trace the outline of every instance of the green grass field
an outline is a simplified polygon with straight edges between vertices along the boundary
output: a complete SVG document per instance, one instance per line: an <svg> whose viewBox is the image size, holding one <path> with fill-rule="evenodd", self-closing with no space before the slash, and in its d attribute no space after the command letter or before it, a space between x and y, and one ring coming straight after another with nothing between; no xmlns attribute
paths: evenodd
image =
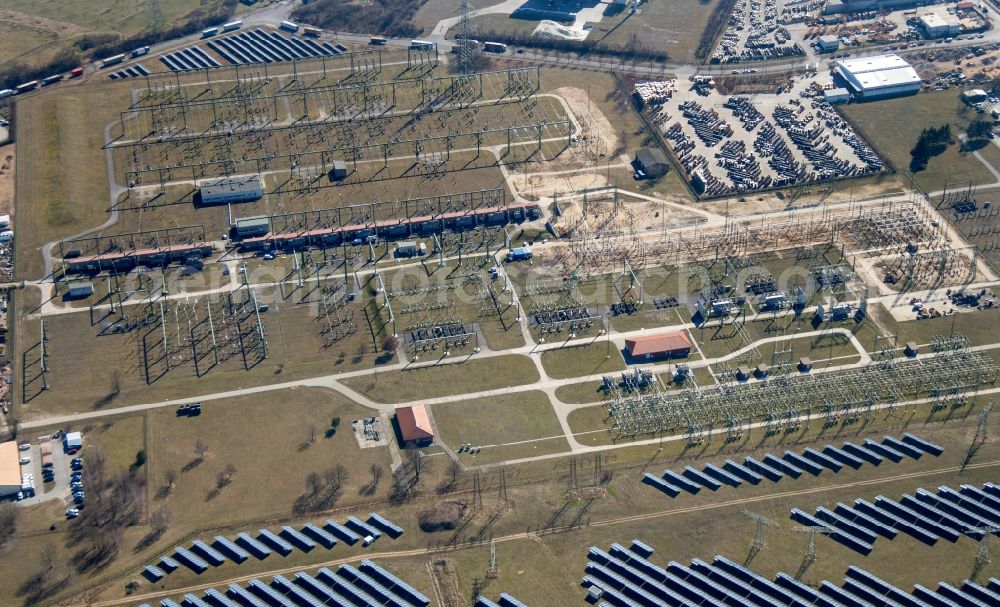
<svg viewBox="0 0 1000 607"><path fill-rule="evenodd" d="M472 359L461 363L376 373L368 376L353 377L342 380L343 384L378 402L404 402L420 398L433 398L501 388L532 383L539 379L537 370L528 357L516 355L509 355L499 357Z"/></svg>
<svg viewBox="0 0 1000 607"><path fill-rule="evenodd" d="M473 455L464 453L459 456L466 465L476 465L568 450L568 445L562 435L562 431L547 396L539 390L495 397L433 405L432 410L435 422L444 442L454 449L467 442L484 448L478 453Z"/></svg>
<svg viewBox="0 0 1000 607"><path fill-rule="evenodd" d="M959 100L959 90L924 93L911 96L843 106L842 111L855 125L859 126L864 136L902 173L909 173L910 151L916 143L921 131L926 127L949 124L956 139L978 115ZM912 174L917 184L926 191L942 190L946 182L953 183L970 180L975 184L992 183L995 179L985 166L971 155L963 153L957 141L942 154L931 159L926 170Z"/></svg>
<svg viewBox="0 0 1000 607"><path fill-rule="evenodd" d="M541 356L542 364L548 376L556 379L560 379L598 374L604 374L624 370L626 366L620 352L613 343L609 344L605 339L599 339L592 344L545 351Z"/></svg>

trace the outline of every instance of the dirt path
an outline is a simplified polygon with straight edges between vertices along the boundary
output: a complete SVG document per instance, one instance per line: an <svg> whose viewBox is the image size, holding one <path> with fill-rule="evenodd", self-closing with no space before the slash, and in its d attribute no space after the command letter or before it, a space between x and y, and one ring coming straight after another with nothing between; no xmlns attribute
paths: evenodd
<svg viewBox="0 0 1000 607"><path fill-rule="evenodd" d="M589 98L587 91L583 89L574 87L561 87L551 92L563 98L580 123L582 131L580 145L584 148L591 146L606 155L615 151L618 147L620 142L616 130L597 105L588 102Z"/></svg>
<svg viewBox="0 0 1000 607"><path fill-rule="evenodd" d="M0 214L9 214L13 216L15 155L15 144L0 145Z"/></svg>

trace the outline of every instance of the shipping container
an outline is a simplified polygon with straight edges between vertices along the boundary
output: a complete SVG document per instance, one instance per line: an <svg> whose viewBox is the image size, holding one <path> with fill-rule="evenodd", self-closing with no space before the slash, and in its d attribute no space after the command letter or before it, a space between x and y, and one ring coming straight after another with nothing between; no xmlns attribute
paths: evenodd
<svg viewBox="0 0 1000 607"><path fill-rule="evenodd" d="M106 67L117 64L123 62L126 58L126 54L119 54L114 56L106 58L101 61L101 66Z"/></svg>
<svg viewBox="0 0 1000 607"><path fill-rule="evenodd" d="M432 50L434 47L434 43L429 41L417 39L411 40L410 48L414 50Z"/></svg>
<svg viewBox="0 0 1000 607"><path fill-rule="evenodd" d="M507 50L507 45L503 43L495 42L490 42L488 41L484 43L484 51L488 52L497 53L505 53Z"/></svg>
<svg viewBox="0 0 1000 607"><path fill-rule="evenodd" d="M213 36L219 33L219 27L212 27L214 28L209 28L202 31L202 38L208 38Z"/></svg>
<svg viewBox="0 0 1000 607"><path fill-rule="evenodd" d="M72 70L71 69L70 76L72 78L74 78L82 76L84 71L82 67L79 67Z"/></svg>
<svg viewBox="0 0 1000 607"><path fill-rule="evenodd" d="M321 35L322 30L316 27L304 26L302 29L302 34L305 36L317 37Z"/></svg>
<svg viewBox="0 0 1000 607"><path fill-rule="evenodd" d="M221 31L226 32L233 31L242 28L242 21L240 20L230 22L226 23L221 27Z"/></svg>
<svg viewBox="0 0 1000 607"><path fill-rule="evenodd" d="M131 51L131 57L137 57L142 56L148 54L150 50L150 46L144 46L139 48L138 48Z"/></svg>
<svg viewBox="0 0 1000 607"><path fill-rule="evenodd" d="M61 74L57 74L55 75L49 76L45 78L41 81L42 86L47 86L53 84L62 80L64 76Z"/></svg>
<svg viewBox="0 0 1000 607"><path fill-rule="evenodd" d="M12 89L2 89L4 90L0 90L0 99L14 95L15 91Z"/></svg>
<svg viewBox="0 0 1000 607"><path fill-rule="evenodd" d="M385 37L377 36L372 36L370 39L370 44L373 45L379 45L377 46L385 45L387 41Z"/></svg>
<svg viewBox="0 0 1000 607"><path fill-rule="evenodd" d="M299 25L293 22L289 21L280 21L280 28L291 32L295 32L299 30Z"/></svg>

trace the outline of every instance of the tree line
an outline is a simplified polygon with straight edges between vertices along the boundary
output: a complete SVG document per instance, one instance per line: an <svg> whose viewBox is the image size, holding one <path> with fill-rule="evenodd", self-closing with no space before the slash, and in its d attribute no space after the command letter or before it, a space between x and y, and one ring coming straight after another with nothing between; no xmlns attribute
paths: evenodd
<svg viewBox="0 0 1000 607"><path fill-rule="evenodd" d="M591 55L616 58L622 60L668 61L670 57L666 52L648 47L640 42L637 36L632 36L624 46L597 46L593 41L537 37L529 33L509 32L500 32L493 30L479 32L478 37L482 40L499 42L511 45L529 47L538 49L572 53L580 55Z"/></svg>
<svg viewBox="0 0 1000 607"><path fill-rule="evenodd" d="M926 169L930 158L944 152L953 141L950 125L946 124L938 127L930 127L923 129L916 144L911 150L910 171L917 172Z"/></svg>
<svg viewBox="0 0 1000 607"><path fill-rule="evenodd" d="M239 0L222 0L216 7L208 9L197 9L189 13L175 25L156 31L146 30L125 38L118 34L89 34L81 37L69 47L61 50L50 61L38 66L31 66L18 62L12 63L0 69L0 89L13 88L17 85L51 75L65 72L80 66L85 62L94 59L104 58L128 51L136 48L186 36L204 29L224 23L233 16Z"/></svg>
<svg viewBox="0 0 1000 607"><path fill-rule="evenodd" d="M362 7L356 4L337 0L316 0L298 7L290 13L292 20L331 30L384 35L390 37L415 37L420 35L421 29L412 24L412 17L426 0L373 0Z"/></svg>

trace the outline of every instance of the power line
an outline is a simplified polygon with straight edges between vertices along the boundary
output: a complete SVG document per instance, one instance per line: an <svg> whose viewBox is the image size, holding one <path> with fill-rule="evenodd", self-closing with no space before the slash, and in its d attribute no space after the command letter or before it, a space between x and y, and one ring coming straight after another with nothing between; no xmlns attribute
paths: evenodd
<svg viewBox="0 0 1000 607"><path fill-rule="evenodd" d="M159 0L147 0L147 29L152 32L157 32L162 30L164 26L163 17L159 2Z"/></svg>

